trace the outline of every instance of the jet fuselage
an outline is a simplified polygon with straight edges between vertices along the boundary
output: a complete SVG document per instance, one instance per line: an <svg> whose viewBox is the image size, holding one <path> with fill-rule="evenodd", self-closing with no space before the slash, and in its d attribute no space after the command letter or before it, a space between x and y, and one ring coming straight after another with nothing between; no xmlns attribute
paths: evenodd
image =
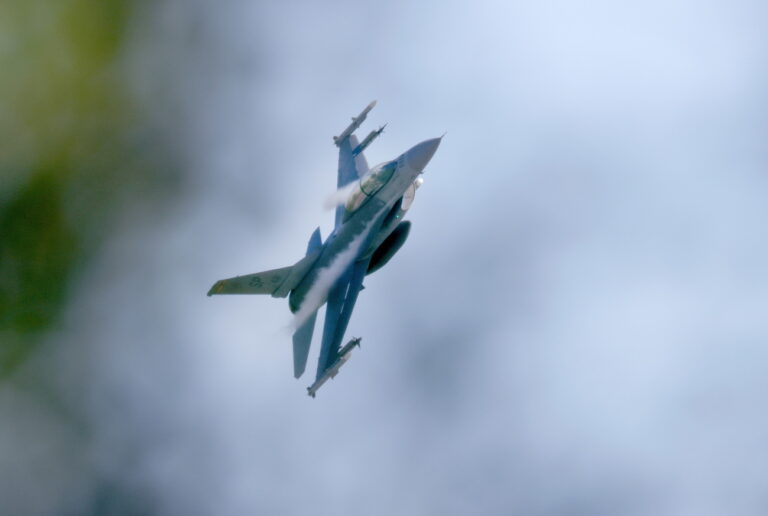
<svg viewBox="0 0 768 516"><path fill-rule="evenodd" d="M345 269L360 258L369 256L375 249L395 228L397 224L382 225L391 211L422 172L439 145L441 138L435 138L419 143L396 159L383 165L397 164L394 172L384 185L365 199L363 203L353 211L346 213L344 223L331 234L321 249L319 256L307 274L292 291L289 298L289 308L295 313L306 299L308 294L320 277L320 271L334 268ZM374 167L370 173L375 173L378 167ZM313 301L322 304L325 299ZM338 270L339 276L344 270ZM366 178L361 178L362 185ZM321 289L327 293L327 289Z"/></svg>

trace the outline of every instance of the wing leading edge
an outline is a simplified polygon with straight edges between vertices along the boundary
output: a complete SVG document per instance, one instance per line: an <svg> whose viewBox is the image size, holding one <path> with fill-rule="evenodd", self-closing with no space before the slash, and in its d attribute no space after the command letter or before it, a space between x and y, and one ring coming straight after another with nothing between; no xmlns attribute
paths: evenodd
<svg viewBox="0 0 768 516"><path fill-rule="evenodd" d="M318 363L316 380L320 381L323 377L339 358L339 350L359 293L362 289L362 284L370 259L365 259L354 263L330 292L326 309L322 343Z"/></svg>
<svg viewBox="0 0 768 516"><path fill-rule="evenodd" d="M371 142L383 132L385 125L373 131L360 143L354 133L367 117L367 115L376 104L375 99L356 117L352 117L352 123L342 132L340 136L334 137L334 142L339 148L339 157L337 181L337 190L364 176L368 173L369 169L367 161L363 152ZM344 207L340 206L336 208L335 227L339 228L344 214Z"/></svg>
<svg viewBox="0 0 768 516"><path fill-rule="evenodd" d="M316 381L308 390L313 397L318 387L330 377L334 377L341 363L349 356L341 357L339 351L368 267L371 257L353 263L330 290L327 301L321 348L318 360ZM353 133L365 119L368 113L376 104L374 100L358 116L353 118L352 122L334 141L339 149L337 186L339 190L369 173L368 163L363 152L370 143L383 132L384 126L372 132L364 140L362 145ZM335 228L341 227L346 207L342 205L337 207L335 214ZM355 339L353 345L359 345L359 339Z"/></svg>
<svg viewBox="0 0 768 516"><path fill-rule="evenodd" d="M358 138L354 135L352 135L337 143L339 150L338 175L337 178L337 189L341 189L368 173L368 166L365 156L361 153L353 156L353 151L358 145ZM335 217L335 227L338 228L341 224L345 211L343 204L336 208Z"/></svg>

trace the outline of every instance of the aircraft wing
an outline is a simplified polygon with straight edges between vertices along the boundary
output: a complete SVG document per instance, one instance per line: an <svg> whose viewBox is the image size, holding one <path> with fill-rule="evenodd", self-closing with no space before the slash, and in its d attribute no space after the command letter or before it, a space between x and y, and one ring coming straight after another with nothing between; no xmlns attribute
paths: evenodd
<svg viewBox="0 0 768 516"><path fill-rule="evenodd" d="M337 183L338 190L368 173L368 165L364 154L361 152L355 155L353 152L359 145L358 139L355 135L351 135L336 143L339 148L339 157ZM343 218L345 209L343 205L336 207L335 222L335 228L339 227Z"/></svg>
<svg viewBox="0 0 768 516"><path fill-rule="evenodd" d="M357 154L354 154L354 150L358 148L359 144L355 143L358 137L354 136L350 140L351 146L353 150L354 159L355 163L355 167L357 174L358 178L361 178L368 174L369 168L367 160L364 154L361 149Z"/></svg>
<svg viewBox="0 0 768 516"><path fill-rule="evenodd" d="M316 380L319 380L338 358L339 350L364 279L370 259L364 259L353 264L332 289L329 294L326 310L321 350L319 356Z"/></svg>
<svg viewBox="0 0 768 516"><path fill-rule="evenodd" d="M338 136L334 137L334 142L339 148L339 162L337 184L337 190L366 175L369 170L367 162L363 152L368 145L383 132L385 125L373 131L360 143L354 133L366 119L368 114L376 104L375 99L357 116L352 118L352 123ZM344 206L338 206L336 212L335 228L340 226L344 213Z"/></svg>

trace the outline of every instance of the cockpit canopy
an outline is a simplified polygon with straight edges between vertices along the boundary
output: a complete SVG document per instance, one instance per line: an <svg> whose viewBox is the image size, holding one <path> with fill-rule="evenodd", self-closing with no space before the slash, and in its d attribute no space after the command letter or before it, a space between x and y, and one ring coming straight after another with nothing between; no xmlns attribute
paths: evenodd
<svg viewBox="0 0 768 516"><path fill-rule="evenodd" d="M359 180L358 187L354 189L346 203L345 207L348 212L353 212L359 208L368 198L372 196L386 184L392 177L397 168L397 161L390 161L376 166L371 169L368 174Z"/></svg>

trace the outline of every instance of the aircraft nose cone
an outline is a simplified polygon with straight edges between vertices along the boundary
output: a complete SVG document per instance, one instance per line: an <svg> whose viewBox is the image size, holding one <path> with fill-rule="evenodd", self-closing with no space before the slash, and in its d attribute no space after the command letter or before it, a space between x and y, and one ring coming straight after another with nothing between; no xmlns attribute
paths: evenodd
<svg viewBox="0 0 768 516"><path fill-rule="evenodd" d="M422 171L426 166L436 151L441 141L441 138L434 138L422 142L416 145L406 152L405 157L408 165L415 170Z"/></svg>

